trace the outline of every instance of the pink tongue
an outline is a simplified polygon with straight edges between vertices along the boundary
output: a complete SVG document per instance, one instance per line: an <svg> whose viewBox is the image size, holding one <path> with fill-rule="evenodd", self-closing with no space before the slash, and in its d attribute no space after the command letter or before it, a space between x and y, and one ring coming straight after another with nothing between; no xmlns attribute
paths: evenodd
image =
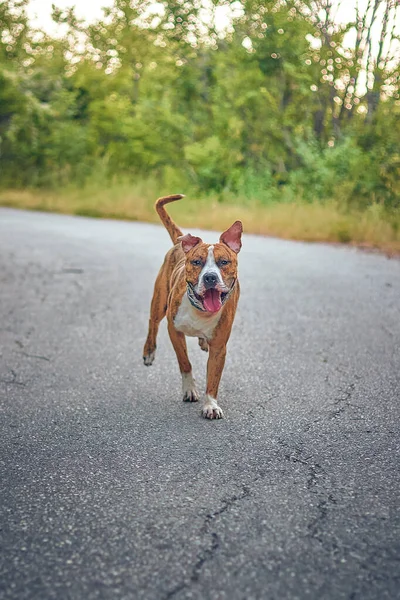
<svg viewBox="0 0 400 600"><path fill-rule="evenodd" d="M213 289L208 289L205 293L203 301L205 307L208 312L216 312L220 309L222 305L220 293L216 289L212 288Z"/></svg>

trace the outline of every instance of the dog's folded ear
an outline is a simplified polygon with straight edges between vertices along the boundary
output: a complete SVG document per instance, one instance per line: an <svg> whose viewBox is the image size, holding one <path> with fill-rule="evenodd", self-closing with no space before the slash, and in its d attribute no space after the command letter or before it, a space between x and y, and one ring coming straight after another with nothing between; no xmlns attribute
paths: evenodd
<svg viewBox="0 0 400 600"><path fill-rule="evenodd" d="M241 242L241 237L243 230L241 221L236 221L231 227L221 234L220 238L220 242L225 244L232 250L237 254L240 250L242 245Z"/></svg>
<svg viewBox="0 0 400 600"><path fill-rule="evenodd" d="M177 241L181 242L183 251L187 253L193 248L197 245L202 242L202 239L198 237L194 236L190 234L186 234L186 235L178 237Z"/></svg>

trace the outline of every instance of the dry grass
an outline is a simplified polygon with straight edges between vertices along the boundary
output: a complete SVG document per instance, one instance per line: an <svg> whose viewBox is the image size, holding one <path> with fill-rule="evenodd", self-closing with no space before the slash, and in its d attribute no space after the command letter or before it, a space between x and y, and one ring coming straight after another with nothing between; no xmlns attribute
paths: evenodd
<svg viewBox="0 0 400 600"><path fill-rule="evenodd" d="M400 214L390 216L378 205L374 205L365 211L344 212L337 203L273 203L266 205L244 199L229 203L219 203L210 198L194 199L189 196L184 201L171 205L170 211L176 221L183 227L192 227L216 230L223 230L233 221L240 218L247 233L265 234L290 239L323 242L349 243L361 246L379 249L391 255L400 254ZM158 222L158 217L154 210L154 201L160 193L147 183L138 182L134 187L128 184L122 184L101 188L97 186L88 187L83 190L67 189L60 191L28 190L8 190L0 192L0 205L11 207L96 217ZM169 190L165 193L178 192L182 190Z"/></svg>

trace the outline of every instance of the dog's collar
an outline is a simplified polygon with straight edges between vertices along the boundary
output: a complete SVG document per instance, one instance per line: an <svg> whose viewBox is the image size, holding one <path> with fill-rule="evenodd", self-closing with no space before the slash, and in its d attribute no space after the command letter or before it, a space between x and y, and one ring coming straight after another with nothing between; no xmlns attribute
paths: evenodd
<svg viewBox="0 0 400 600"><path fill-rule="evenodd" d="M190 302L194 308L203 312L207 312L198 298L194 290L194 286L189 282L187 282L187 296Z"/></svg>
<svg viewBox="0 0 400 600"><path fill-rule="evenodd" d="M226 302L229 298L233 291L237 280L235 278L232 283L230 288L222 300L222 305L226 303Z"/></svg>
<svg viewBox="0 0 400 600"><path fill-rule="evenodd" d="M189 282L187 282L187 296L190 302L194 308L203 312L207 312L204 307L194 290L194 286ZM237 280L235 278L232 284L228 291L221 300L222 306L226 303L233 291Z"/></svg>

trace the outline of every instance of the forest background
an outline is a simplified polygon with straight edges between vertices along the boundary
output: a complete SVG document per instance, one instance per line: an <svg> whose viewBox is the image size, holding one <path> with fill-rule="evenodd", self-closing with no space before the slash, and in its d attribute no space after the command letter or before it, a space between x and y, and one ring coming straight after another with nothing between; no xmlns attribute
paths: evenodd
<svg viewBox="0 0 400 600"><path fill-rule="evenodd" d="M53 8L54 33L39 28L27 17L28 0L4 0L0 5L0 205L94 216L154 221L157 217L152 206L157 196L184 192L188 198L170 209L181 225L223 230L233 219L242 218L246 231L297 239L348 242L380 248L392 254L400 251L400 0L358 0L343 21L341 0L247 0L231 2L206 0L144 1L115 0L91 23L80 21L73 9Z"/></svg>

